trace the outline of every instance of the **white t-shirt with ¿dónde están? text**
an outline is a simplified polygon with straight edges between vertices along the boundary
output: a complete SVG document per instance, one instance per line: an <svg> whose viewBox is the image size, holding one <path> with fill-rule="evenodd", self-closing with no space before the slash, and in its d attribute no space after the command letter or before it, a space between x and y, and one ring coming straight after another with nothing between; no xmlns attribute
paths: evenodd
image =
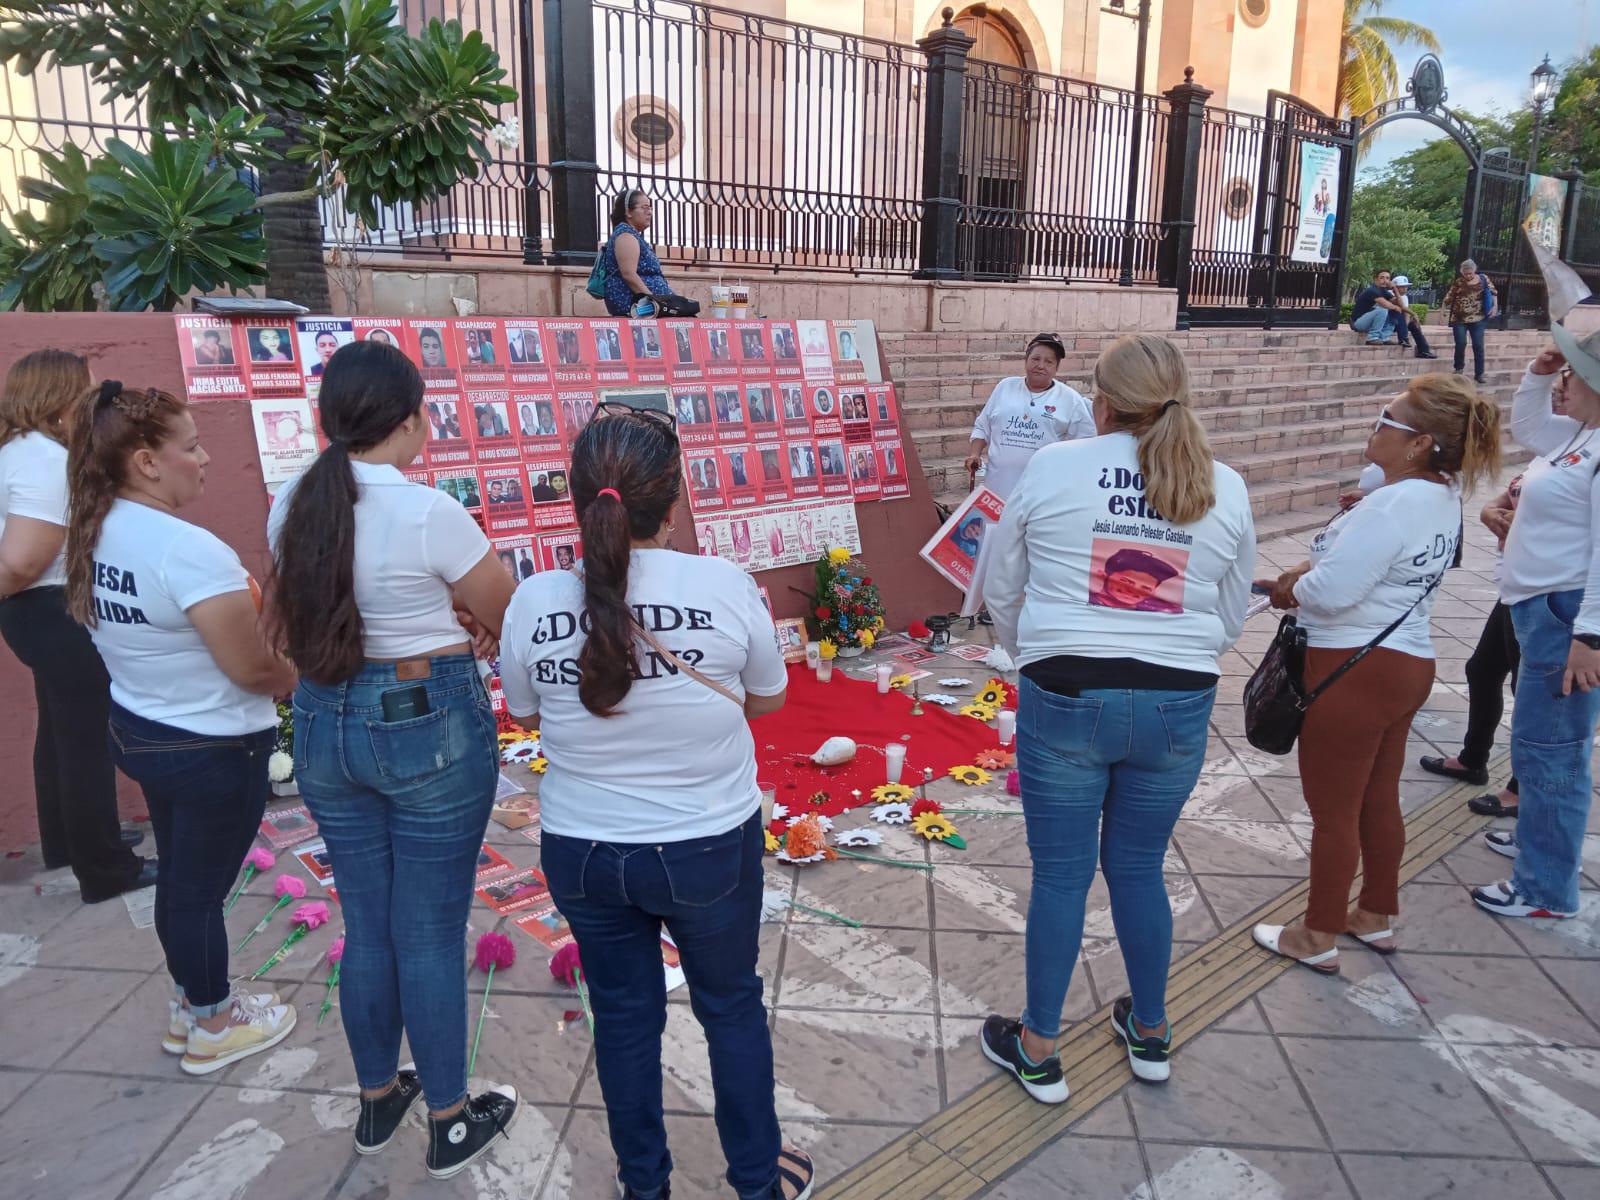
<svg viewBox="0 0 1600 1200"><path fill-rule="evenodd" d="M250 578L235 552L209 531L147 505L119 498L110 507L93 554L93 600L97 624L89 632L110 676L112 700L136 716L206 736L234 736L272 728L278 721L273 699L240 689L219 667L187 612L205 599L250 589Z"/></svg>
<svg viewBox="0 0 1600 1200"><path fill-rule="evenodd" d="M61 444L41 433L31 431L14 438L0 449L0 535L9 517L26 517L64 527L67 523L68 492L67 477L67 451ZM30 587L59 586L65 583L64 548Z"/></svg>
<svg viewBox="0 0 1600 1200"><path fill-rule="evenodd" d="M1044 392L1032 393L1024 377L1011 377L998 382L974 424L970 438L988 443L985 485L1006 500L1034 454L1042 447L1062 441L1095 437L1096 431L1090 403L1081 394L1057 380Z"/></svg>
<svg viewBox="0 0 1600 1200"><path fill-rule="evenodd" d="M595 717L578 700L579 654L586 642L583 580L569 571L548 571L522 582L508 607L502 634L501 681L509 712L523 718L537 714L549 766L540 787L541 818L544 829L557 835L623 843L679 841L722 834L750 817L759 805L753 737L741 706L683 672L641 639L635 641L640 674L612 717ZM636 618L667 650L737 695L774 696L786 690L787 675L772 621L751 578L731 562L659 549L632 551L627 598Z"/></svg>

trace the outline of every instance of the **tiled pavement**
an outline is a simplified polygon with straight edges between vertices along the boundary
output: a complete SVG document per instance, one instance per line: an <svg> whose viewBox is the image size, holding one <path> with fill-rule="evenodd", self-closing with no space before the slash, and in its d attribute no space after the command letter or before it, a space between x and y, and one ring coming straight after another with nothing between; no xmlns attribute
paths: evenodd
<svg viewBox="0 0 1600 1200"><path fill-rule="evenodd" d="M1403 952L1390 960L1346 946L1338 980L1292 968L1230 1008L1232 992L1212 1007L1222 1015L1177 1053L1169 1086L1122 1088L982 1194L1013 1200L1258 1200L1600 1197L1600 879L1588 878L1583 916L1572 922L1503 924L1471 907L1462 885L1504 876L1506 862L1470 840L1428 867L1404 889ZM559 1026L570 997L551 982L540 947L518 934L519 963L495 981L479 1074L517 1084L531 1103L510 1144L449 1184L425 1178L420 1127L375 1159L357 1159L349 1146L354 1110L348 1060L337 1019L315 1028L331 928L313 934L269 977L300 1013L301 1028L278 1050L201 1081L182 1075L158 1047L167 988L154 936L120 902L88 907L25 859L0 878L0 1177L9 1200L64 1197L193 1200L266 1196L390 1200L416 1196L520 1200L610 1197L613 1168L586 1030ZM993 1078L974 1042L980 1016L1021 1006L1021 939L1030 881L1019 816L959 816L968 850L916 846L906 831L887 832L884 853L934 863L932 873L846 860L807 868L768 866L770 885L863 922L853 930L796 912L761 933L785 1128L846 1191L849 1170ZM1243 740L1239 693L1272 623L1259 617L1226 662L1206 771L1168 855L1179 955L1187 955L1304 879L1309 826L1292 762L1255 753ZM1435 610L1440 683L1416 725L1413 754L1455 750L1465 715L1463 665L1493 597L1489 544L1474 528L1466 566L1448 577ZM725 1195L702 1040L680 988L669 1012L666 1097L679 1197ZM1120 995L1124 978L1099 884L1067 1016L1082 1019ZM938 781L930 793L950 804L1012 810L997 781L984 789ZM1443 789L1412 765L1402 781L1407 812L1419 811ZM493 825L490 840L518 865L533 865L536 847ZM1302 548L1286 539L1262 547L1263 571L1298 560ZM269 904L257 885L230 918L236 934ZM234 964L248 971L276 944L261 937ZM1600 876L1600 820L1591 817L1590 860ZM985 677L951 657L933 674ZM477 909L474 930L490 928L494 914Z"/></svg>

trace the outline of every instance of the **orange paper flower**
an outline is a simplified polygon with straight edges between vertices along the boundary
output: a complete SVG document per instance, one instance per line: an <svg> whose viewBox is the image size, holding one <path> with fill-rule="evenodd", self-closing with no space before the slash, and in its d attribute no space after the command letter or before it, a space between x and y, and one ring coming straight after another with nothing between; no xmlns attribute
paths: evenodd
<svg viewBox="0 0 1600 1200"><path fill-rule="evenodd" d="M789 826L785 842L785 848L790 858L805 859L832 849L827 845L825 832L821 823L814 814L808 814Z"/></svg>
<svg viewBox="0 0 1600 1200"><path fill-rule="evenodd" d="M1011 768L1015 762L1015 755L1011 752L1000 749L990 749L978 753L973 760L975 765L989 771L1005 770Z"/></svg>

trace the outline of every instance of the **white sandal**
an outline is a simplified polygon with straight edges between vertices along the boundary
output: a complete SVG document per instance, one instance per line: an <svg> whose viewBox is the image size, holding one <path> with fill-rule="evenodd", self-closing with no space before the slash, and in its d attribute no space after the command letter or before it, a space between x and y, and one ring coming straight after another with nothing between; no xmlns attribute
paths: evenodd
<svg viewBox="0 0 1600 1200"><path fill-rule="evenodd" d="M1252 931L1253 938L1260 945L1278 955L1294 958L1296 962L1313 970L1320 974L1330 975L1339 974L1338 951L1336 947L1316 955L1300 958L1289 954L1280 948L1280 940L1286 926L1279 925L1257 924Z"/></svg>
<svg viewBox="0 0 1600 1200"><path fill-rule="evenodd" d="M1381 955L1390 955L1397 952L1398 946L1393 943L1387 946L1378 944L1386 940L1392 941L1395 937L1395 930L1390 927L1379 931L1363 934L1349 930L1345 932Z"/></svg>

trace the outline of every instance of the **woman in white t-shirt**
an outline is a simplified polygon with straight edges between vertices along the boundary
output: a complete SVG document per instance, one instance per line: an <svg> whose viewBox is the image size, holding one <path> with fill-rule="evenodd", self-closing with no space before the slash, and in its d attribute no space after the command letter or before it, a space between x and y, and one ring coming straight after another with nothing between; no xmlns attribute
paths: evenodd
<svg viewBox="0 0 1600 1200"><path fill-rule="evenodd" d="M1167 338L1141 333L1117 339L1100 357L1094 371L1094 415L1101 437L1046 447L1036 454L1009 499L1000 525L985 539L993 551L988 597L998 639L1020 665L1017 741L1022 800L1033 872L1026 941L1026 1007L1018 1020L992 1014L982 1028L982 1051L1042 1103L1062 1103L1069 1091L1054 1045L1082 938L1087 894L1099 865L1105 877L1130 993L1114 1001L1112 1023L1137 1078L1157 1083L1168 1078L1171 1031L1165 1007L1173 918L1161 868L1173 829L1203 767L1221 657L1242 632L1255 553L1254 525L1245 484L1236 471L1214 460L1203 429L1190 407L1190 376L1181 351Z"/></svg>
<svg viewBox="0 0 1600 1200"><path fill-rule="evenodd" d="M1555 343L1531 363L1513 399L1512 432L1518 443L1538 455L1523 474L1516 518L1510 525L1501 566L1500 599L1509 609L1522 657L1511 731L1512 764L1519 781L1520 798L1514 835L1496 829L1485 836L1488 847L1515 860L1510 878L1472 889L1478 905L1502 917L1574 917L1580 909L1580 881L1592 792L1591 756L1600 708L1600 330L1579 339L1558 324L1551 330ZM1565 383L1565 416L1552 412L1551 392L1564 365L1572 370Z"/></svg>
<svg viewBox="0 0 1600 1200"><path fill-rule="evenodd" d="M364 340L340 348L329 360L319 392L319 413L328 448L275 498L267 527L275 561L273 592L280 635L302 678L294 698L294 769L300 791L326 843L346 923L346 950L341 965L341 1012L362 1096L354 1148L369 1155L385 1147L420 1094L429 1108L427 1169L434 1178L450 1178L495 1145L519 1111L516 1089L503 1087L468 1097L466 983L461 957L480 853L496 790L499 764L495 718L473 653L475 637L486 650L497 635L513 584L478 525L454 497L404 478L429 434L419 370L399 350ZM398 1069L403 1034L416 1070Z"/></svg>
<svg viewBox="0 0 1600 1200"><path fill-rule="evenodd" d="M667 549L682 482L679 444L670 415L604 404L573 447L570 478L584 546L584 573L544 572L520 584L506 617L500 676L510 714L523 725L539 726L549 766L540 786L542 864L553 898L577 937L594 1011L598 1071L625 1198L664 1196L671 1168L663 1119L660 1040L667 1013L660 944L664 927L677 944L695 1013L706 1033L728 1180L742 1200L789 1200L810 1194L813 1169L808 1156L782 1145L774 1104L772 1052L757 963L764 847L753 738L746 719L781 708L788 680L772 622L750 577L730 562Z"/></svg>
<svg viewBox="0 0 1600 1200"><path fill-rule="evenodd" d="M202 495L208 459L189 408L169 393L106 381L83 398L73 420L70 455L71 505L66 547L66 599L70 613L88 628L110 677L109 734L116 763L143 790L160 857L153 919L175 989L163 1050L181 1056L182 1071L203 1076L280 1043L295 1026L295 1010L270 993L251 995L231 989L224 902L261 822L269 789L267 766L276 741L277 716L273 698L294 686L294 669L270 648L261 627L256 587L235 552L210 532L175 515Z"/></svg>
<svg viewBox="0 0 1600 1200"><path fill-rule="evenodd" d="M23 356L9 370L0 404L0 598L0 634L33 676L37 721L33 759L35 800L45 869L70 866L85 902L95 903L155 882L156 862L139 859L122 837L118 819L115 774L109 747L102 735L110 710L109 679L86 631L69 616L65 605L63 551L67 520L67 436L75 406L91 383L86 360L68 351L44 349Z"/></svg>
<svg viewBox="0 0 1600 1200"><path fill-rule="evenodd" d="M972 476L988 456L984 484L1003 499L1008 497L1034 454L1044 446L1067 440L1094 437L1096 430L1088 399L1055 378L1066 349L1054 334L1040 334L1031 339L1025 351L1025 375L999 381L974 423L965 467Z"/></svg>
<svg viewBox="0 0 1600 1200"><path fill-rule="evenodd" d="M1365 452L1384 471L1384 484L1353 508L1338 515L1312 539L1310 560L1269 583L1275 607L1297 610L1307 641L1304 686L1313 690L1376 639L1381 640L1308 708L1298 745L1299 776L1313 824L1307 915L1289 926L1257 925L1253 932L1258 943L1327 975L1339 971L1337 937L1346 932L1382 954L1397 949L1394 931L1405 830L1398 791L1412 720L1430 695L1436 667L1428 623L1435 589L1455 559L1461 535L1461 492L1496 474L1500 459L1499 413L1494 403L1456 375L1420 375L1380 413ZM1349 906L1350 889L1359 868L1364 882L1357 904Z"/></svg>

